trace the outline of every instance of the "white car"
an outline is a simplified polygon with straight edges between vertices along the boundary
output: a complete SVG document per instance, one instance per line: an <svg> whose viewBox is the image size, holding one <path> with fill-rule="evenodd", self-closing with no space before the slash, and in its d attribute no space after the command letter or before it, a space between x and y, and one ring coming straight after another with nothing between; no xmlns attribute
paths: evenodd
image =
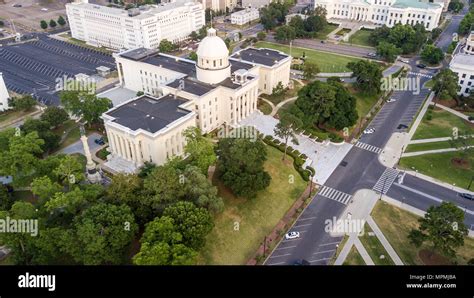
<svg viewBox="0 0 474 298"><path fill-rule="evenodd" d="M291 239L295 239L300 237L300 233L295 231L291 232L289 232L285 235L285 239L289 240Z"/></svg>
<svg viewBox="0 0 474 298"><path fill-rule="evenodd" d="M408 64L410 63L409 60L404 59L400 59L401 62Z"/></svg>
<svg viewBox="0 0 474 298"><path fill-rule="evenodd" d="M369 128L365 129L363 133L366 134L371 134L375 132L375 129L373 128Z"/></svg>
<svg viewBox="0 0 474 298"><path fill-rule="evenodd" d="M396 102L396 99L392 98L390 98L387 100L387 104L388 103Z"/></svg>
<svg viewBox="0 0 474 298"><path fill-rule="evenodd" d="M46 8L42 8L41 11L48 11L48 9Z"/></svg>

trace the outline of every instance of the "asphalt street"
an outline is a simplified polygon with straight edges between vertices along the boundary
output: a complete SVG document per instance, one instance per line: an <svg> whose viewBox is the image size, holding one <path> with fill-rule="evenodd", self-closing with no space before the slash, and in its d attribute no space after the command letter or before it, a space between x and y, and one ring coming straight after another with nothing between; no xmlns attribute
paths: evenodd
<svg viewBox="0 0 474 298"><path fill-rule="evenodd" d="M341 237L333 237L325 230L326 222L334 217L339 218L351 200L355 192L360 189L373 189L379 193L383 193L403 203L422 210L426 210L431 206L439 204L443 201L449 201L456 204L465 211L465 222L468 227L474 227L474 203L461 198L457 192L422 179L406 174L401 184L399 178L402 174L399 170L385 167L378 161L378 156L393 133L407 128L399 128L400 123L409 126L416 116L425 99L429 94L429 90L423 89L419 92L413 91L394 91L392 97L397 101L385 104L369 124L368 128L375 128L375 133L363 135L332 174L300 216L300 217L289 231L297 231L301 234L300 238L293 240L282 240L264 264L269 265L290 265L301 259L307 260L314 265L328 264L335 251L336 245L341 241ZM416 57L409 61L412 68L407 77L418 81L421 86L432 77L435 73L429 70L422 70L416 67L415 61L420 58ZM442 33L441 40L451 35L451 30ZM329 247L324 254L322 248Z"/></svg>

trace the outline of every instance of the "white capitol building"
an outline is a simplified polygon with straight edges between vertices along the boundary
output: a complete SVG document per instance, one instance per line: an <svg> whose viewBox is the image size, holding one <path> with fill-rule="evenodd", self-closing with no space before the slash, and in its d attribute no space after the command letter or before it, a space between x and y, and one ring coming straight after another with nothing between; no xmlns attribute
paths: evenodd
<svg viewBox="0 0 474 298"><path fill-rule="evenodd" d="M224 41L216 35L216 30L212 28L207 31L209 35L202 40L197 51L197 62L186 59L160 53L156 50L141 48L126 51L115 55L121 87L135 92L144 91L145 95L123 102L102 115L106 130L111 152L111 158L105 165L117 172L123 171L130 172L134 171L146 161L161 165L174 156L180 156L184 154L185 139L182 132L189 127L199 127L204 134L225 127L237 127L240 121L257 111L258 94L265 93L269 94L280 81L285 87L289 85L291 57L281 52L267 49L246 48L230 56Z"/></svg>
<svg viewBox="0 0 474 298"><path fill-rule="evenodd" d="M369 22L376 26L380 26L385 25L392 28L397 23L413 25L421 24L429 31L437 27L444 8L446 8L450 0L435 0L431 1L409 0L312 0L312 7L322 7L326 9L328 19L347 19L352 21Z"/></svg>

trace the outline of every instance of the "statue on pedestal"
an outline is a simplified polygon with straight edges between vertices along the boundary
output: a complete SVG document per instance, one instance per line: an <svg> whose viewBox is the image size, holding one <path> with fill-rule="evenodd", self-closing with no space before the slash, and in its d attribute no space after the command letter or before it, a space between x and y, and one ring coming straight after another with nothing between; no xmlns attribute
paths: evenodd
<svg viewBox="0 0 474 298"><path fill-rule="evenodd" d="M100 173L97 171L96 164L93 162L89 147L87 140L86 132L85 131L84 124L81 124L80 127L81 140L83 145L84 150L87 161L86 168L86 176L89 182L92 183L99 183L102 181L102 177Z"/></svg>

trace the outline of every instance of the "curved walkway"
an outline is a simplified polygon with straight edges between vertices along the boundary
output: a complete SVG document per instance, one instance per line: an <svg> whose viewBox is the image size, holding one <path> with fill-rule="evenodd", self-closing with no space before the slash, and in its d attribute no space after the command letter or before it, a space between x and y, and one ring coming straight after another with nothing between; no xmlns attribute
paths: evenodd
<svg viewBox="0 0 474 298"><path fill-rule="evenodd" d="M297 95L296 97L289 98L279 103L275 106L273 106L273 109L271 113L270 112L270 116L274 117L282 106L283 106L287 103L293 101L297 99Z"/></svg>

